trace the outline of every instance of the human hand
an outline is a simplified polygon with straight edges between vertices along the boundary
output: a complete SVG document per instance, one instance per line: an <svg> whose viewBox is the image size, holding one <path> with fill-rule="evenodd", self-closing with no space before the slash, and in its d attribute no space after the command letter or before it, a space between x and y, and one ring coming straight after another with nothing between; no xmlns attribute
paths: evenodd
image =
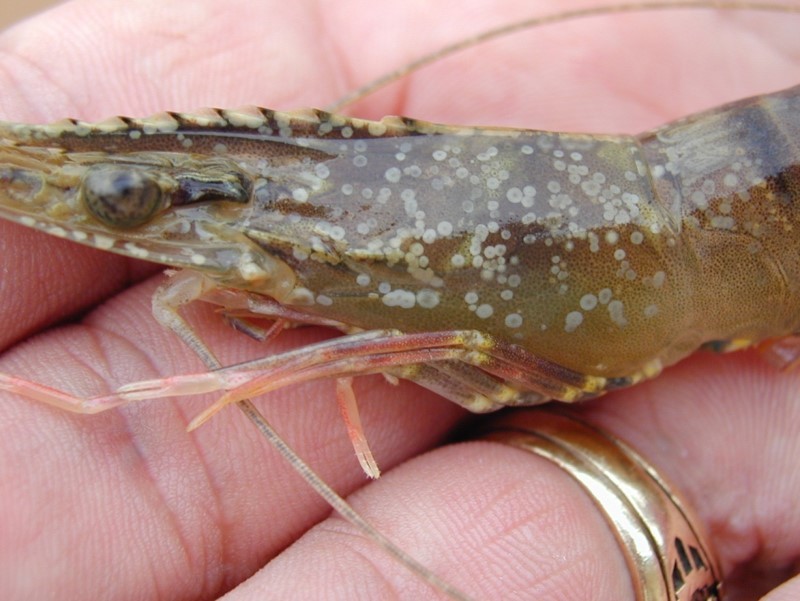
<svg viewBox="0 0 800 601"><path fill-rule="evenodd" d="M335 516L294 474L235 410L226 411L191 435L184 427L210 400L151 401L95 416L74 416L4 394L0 403L0 596L4 598L212 598L229 591L229 598L431 598L433 592ZM462 35L530 14L531 2L462 2L458 9L410 3L339 2L332 11L313 3L250 2L125 2L73 1L5 33L0 39L4 119L44 122L67 116L96 120L116 113L138 116L160 111L259 103L276 109L326 104L358 84ZM360 380L357 393L368 436L385 476L366 487L335 408L330 381L283 390L258 403L272 423L339 492L355 492L353 504L383 532L445 579L477 598L629 599L630 579L612 535L587 496L560 469L510 447L476 442L432 449L466 418L460 409L407 383L393 388L376 376ZM400 113L437 122L632 133L726 100L787 86L798 79L796 17L660 13L557 25L477 48L422 72L352 108L364 117ZM651 382L592 401L580 411L627 441L675 483L701 515L724 567L751 597L794 575L798 553L798 419L796 375L777 373L751 352L722 356L698 354ZM132 381L201 370L200 362L150 316L150 297L162 278L151 267L0 222L0 336L7 351L0 359L0 370L90 396ZM268 349L226 328L208 307L192 307L189 318L226 364L302 345L326 335L315 328L288 331ZM800 596L796 578L771 594L769 601ZM565 2L542 2L542 11L565 10ZM686 40L705 40L709 50Z"/></svg>

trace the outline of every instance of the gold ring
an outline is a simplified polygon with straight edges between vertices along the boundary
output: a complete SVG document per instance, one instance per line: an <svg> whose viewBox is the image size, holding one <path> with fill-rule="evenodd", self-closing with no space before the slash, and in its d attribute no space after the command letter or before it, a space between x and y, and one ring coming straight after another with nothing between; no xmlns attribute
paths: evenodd
<svg viewBox="0 0 800 601"><path fill-rule="evenodd" d="M554 462L583 486L609 523L625 556L638 601L718 601L721 597L721 571L698 526L699 522L675 492L654 469L627 445L612 435L561 411L535 409L510 413L501 417L476 439L499 442L526 450Z"/></svg>

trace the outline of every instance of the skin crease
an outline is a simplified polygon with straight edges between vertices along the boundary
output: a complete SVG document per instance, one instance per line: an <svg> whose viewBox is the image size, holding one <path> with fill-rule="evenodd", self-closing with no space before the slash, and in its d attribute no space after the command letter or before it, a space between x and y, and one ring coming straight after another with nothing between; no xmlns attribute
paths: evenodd
<svg viewBox="0 0 800 601"><path fill-rule="evenodd" d="M0 598L194 599L319 598L331 599L438 598L435 593L337 517L297 478L236 409L227 409L192 435L183 429L209 398L144 402L96 416L71 415L2 393L0 397ZM520 17L579 6L578 2L464 1L454 13L441 4L341 0L337 3L228 0L223 11L212 0L110 3L80 0L23 23L0 36L0 117L43 123L67 116L89 119L209 106L259 104L273 108L323 106L359 84L444 43ZM356 492L351 500L369 521L441 576L475 598L616 600L632 598L628 576L613 537L589 499L558 467L503 445L472 442L433 449L467 416L453 405L407 383L395 388L374 377L360 379L356 389L368 436L385 476L366 486L335 408L330 381L283 390L257 402L279 431L340 493ZM799 16L676 12L605 18L548 27L480 47L441 63L355 105L350 112L371 118L395 113L444 122L612 132L635 132L728 100L792 85L800 79ZM731 574L730 599L800 599L797 563L800 552L800 478L794 461L800 451L800 378L776 371L751 350L723 356L699 353L651 381L586 404L579 411L630 443L682 491L709 531L726 574ZM145 277L159 270L0 222L0 371L63 387L79 395L101 394L129 381L203 370L198 360L150 316L150 297L164 276ZM225 364L298 346L329 335L320 329L291 330L267 349L225 327L208 306L191 307L189 317Z"/></svg>

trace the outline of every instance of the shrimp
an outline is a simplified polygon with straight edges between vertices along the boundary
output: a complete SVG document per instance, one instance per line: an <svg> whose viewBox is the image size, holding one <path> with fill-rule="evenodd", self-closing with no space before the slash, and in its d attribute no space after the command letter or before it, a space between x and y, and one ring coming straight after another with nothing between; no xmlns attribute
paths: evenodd
<svg viewBox="0 0 800 601"><path fill-rule="evenodd" d="M1 127L0 174L3 216L20 224L93 247L182 269L155 296L154 314L172 329L213 369L221 365L177 310L195 299L217 305L231 322L253 337L270 338L285 328L308 324L335 327L345 336L228 368L127 385L111 394L86 399L3 375L0 386L61 408L89 414L145 398L225 390L224 396L191 424L197 426L228 403L238 403L256 423L261 419L247 399L279 387L325 377L338 378L344 409L353 411L348 377L373 373L414 381L477 413L509 405L590 398L650 377L705 344L726 351L798 331L797 264L784 234L797 220L792 210L798 187L792 140L798 138L799 91L794 88L691 117L639 136L592 136L494 128L458 128L405 119L360 120L317 111L286 113L260 109L163 114L143 120L119 118L99 123L70 121L48 126L7 124ZM376 473L367 448L355 442L369 472ZM731 265L742 269L737 288L727 285ZM767 316L762 309L764 295L780 300ZM274 329L264 332L255 320L274 319ZM360 434L356 414L350 413L356 442Z"/></svg>
<svg viewBox="0 0 800 601"><path fill-rule="evenodd" d="M723 106L637 136L594 136L493 128L460 128L392 118L369 122L321 112L212 111L207 114L164 114L142 120L116 119L96 124L69 121L51 126L1 125L0 180L6 193L3 215L24 225L102 249L185 269L155 296L154 313L202 355L208 354L174 310L198 298L219 305L228 316L265 317L283 322L332 326L350 335L293 352L212 372L128 385L109 398L77 399L37 389L38 400L81 413L95 413L131 400L225 390L230 392L192 424L194 428L226 404L309 379L383 372L414 381L477 413L552 399L574 402L649 378L705 344L738 349L800 329L800 265L786 236L798 219L794 212L798 183L793 149L800 130L800 87ZM720 295L733 265L742 273L729 299ZM784 301L766 316L761 307L761 294Z"/></svg>

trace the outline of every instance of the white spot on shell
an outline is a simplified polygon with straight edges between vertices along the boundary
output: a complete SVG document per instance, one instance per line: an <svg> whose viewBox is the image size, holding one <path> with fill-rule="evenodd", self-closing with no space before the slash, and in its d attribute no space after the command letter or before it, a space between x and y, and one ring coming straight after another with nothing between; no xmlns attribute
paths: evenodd
<svg viewBox="0 0 800 601"><path fill-rule="evenodd" d="M726 216L713 216L710 221L712 227L719 229L730 230L734 229L735 223L734 217Z"/></svg>
<svg viewBox="0 0 800 601"><path fill-rule="evenodd" d="M385 134L387 130L387 126L381 122L368 122L367 129L370 135L375 136L381 136Z"/></svg>
<svg viewBox="0 0 800 601"><path fill-rule="evenodd" d="M112 237L105 236L98 234L94 234L94 245L98 248L104 250L108 250L114 247L114 241Z"/></svg>
<svg viewBox="0 0 800 601"><path fill-rule="evenodd" d="M583 314L578 311L572 311L566 315L565 319L565 323L564 330L567 332L573 332L583 321Z"/></svg>
<svg viewBox="0 0 800 601"><path fill-rule="evenodd" d="M621 300L611 300L608 304L608 310L612 321L618 326L623 327L627 325L627 320L624 316L624 306Z"/></svg>
<svg viewBox="0 0 800 601"><path fill-rule="evenodd" d="M420 307L430 309L436 307L440 301L439 293L433 290L425 288L416 293L416 302Z"/></svg>
<svg viewBox="0 0 800 601"><path fill-rule="evenodd" d="M134 244L134 243L129 242L124 245L125 249L131 256L142 259L149 257L149 251Z"/></svg>
<svg viewBox="0 0 800 601"><path fill-rule="evenodd" d="M478 306L475 312L479 318L484 319L491 317L494 311L492 306L488 304L482 304Z"/></svg>
<svg viewBox="0 0 800 601"><path fill-rule="evenodd" d="M441 221L437 226L437 231L440 235L445 236L449 236L453 231L453 226L451 222L447 221Z"/></svg>
<svg viewBox="0 0 800 601"><path fill-rule="evenodd" d="M416 295L412 292L400 289L396 289L383 295L382 301L386 306L393 307L398 307L410 309L414 307L416 303Z"/></svg>
<svg viewBox="0 0 800 601"><path fill-rule="evenodd" d="M252 129L256 129L264 124L264 118L259 114L246 113L241 111L229 110L224 112L225 117L234 127L248 127Z"/></svg>
<svg viewBox="0 0 800 601"><path fill-rule="evenodd" d="M58 237L63 238L67 236L67 231L63 228L59 226L51 226L46 230L48 234Z"/></svg>
<svg viewBox="0 0 800 601"><path fill-rule="evenodd" d="M330 170L328 166L323 163L317 163L314 167L314 171L316 176L323 180L328 178L330 174Z"/></svg>
<svg viewBox="0 0 800 601"><path fill-rule="evenodd" d="M395 167L390 167L392 168L387 169L384 175L386 180L392 183L396 183L400 180L402 173L399 168Z"/></svg>
<svg viewBox="0 0 800 601"><path fill-rule="evenodd" d="M590 311L596 307L598 303L598 298L593 294L586 294L580 299L579 303L582 309L586 311Z"/></svg>

